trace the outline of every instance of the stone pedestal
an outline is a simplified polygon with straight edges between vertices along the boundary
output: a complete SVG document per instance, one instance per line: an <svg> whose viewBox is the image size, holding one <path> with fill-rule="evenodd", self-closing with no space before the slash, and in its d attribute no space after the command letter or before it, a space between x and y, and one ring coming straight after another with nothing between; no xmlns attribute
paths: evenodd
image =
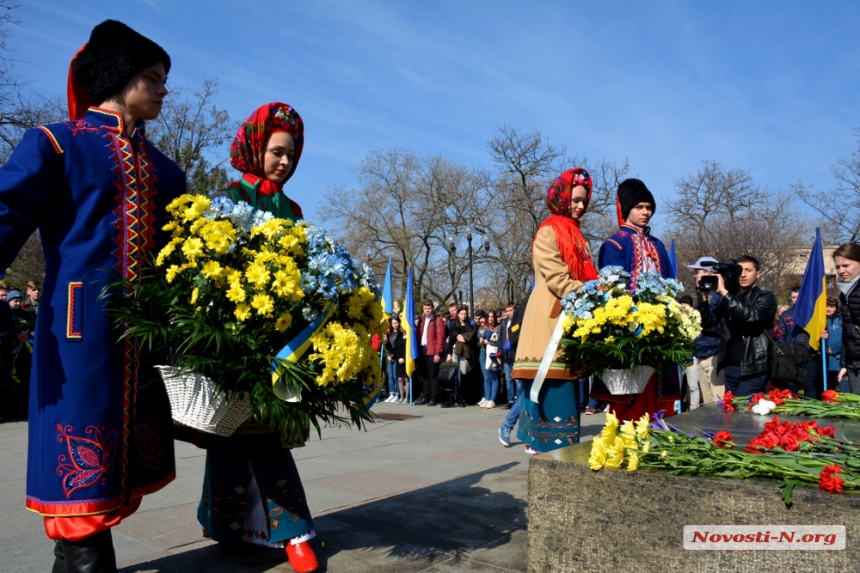
<svg viewBox="0 0 860 573"><path fill-rule="evenodd" d="M794 504L789 510L783 502L777 480L737 480L673 476L657 471L591 470L586 463L592 445L588 442L531 458L529 473L528 573L595 572L757 572L860 571L860 494L837 495L810 488L794 488ZM683 544L684 525L723 525L844 525L848 534L845 551L685 551ZM745 442L759 432L755 428L770 419L746 413L724 414L714 408L670 419L685 430L737 429L738 442ZM860 428L860 423L839 421L837 435L854 435ZM724 422L719 428L704 422L715 416Z"/></svg>

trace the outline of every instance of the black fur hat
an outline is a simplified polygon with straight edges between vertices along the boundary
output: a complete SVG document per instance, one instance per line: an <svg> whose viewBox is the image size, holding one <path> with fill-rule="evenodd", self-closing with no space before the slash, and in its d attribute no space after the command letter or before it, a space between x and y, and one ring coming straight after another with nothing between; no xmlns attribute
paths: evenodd
<svg viewBox="0 0 860 573"><path fill-rule="evenodd" d="M638 179L631 178L625 180L620 183L617 191L618 202L623 220L626 220L633 207L640 203L645 202L650 203L656 212L656 203L652 194L642 181Z"/></svg>
<svg viewBox="0 0 860 573"><path fill-rule="evenodd" d="M163 64L166 72L169 72L171 64L169 55L158 45L121 22L114 20L106 20L95 27L92 31L89 41L73 61L72 68L75 77L96 105L100 104L117 93L137 74L147 67L159 62Z"/></svg>

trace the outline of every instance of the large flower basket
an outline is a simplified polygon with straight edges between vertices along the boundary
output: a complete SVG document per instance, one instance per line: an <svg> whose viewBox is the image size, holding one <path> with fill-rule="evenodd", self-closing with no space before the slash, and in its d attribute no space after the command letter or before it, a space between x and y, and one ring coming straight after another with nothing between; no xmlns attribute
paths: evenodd
<svg viewBox="0 0 860 573"><path fill-rule="evenodd" d="M218 392L215 382L207 377L191 371L168 366L156 366L165 384L174 421L201 431L227 437L233 434L236 429L251 417L251 407L249 398L246 393L241 399L234 395L229 400L223 392Z"/></svg>
<svg viewBox="0 0 860 573"><path fill-rule="evenodd" d="M600 374L601 379L611 394L616 395L622 395L639 394L643 392L649 380L655 372L654 368L644 365L638 365L633 370L627 369L607 369Z"/></svg>

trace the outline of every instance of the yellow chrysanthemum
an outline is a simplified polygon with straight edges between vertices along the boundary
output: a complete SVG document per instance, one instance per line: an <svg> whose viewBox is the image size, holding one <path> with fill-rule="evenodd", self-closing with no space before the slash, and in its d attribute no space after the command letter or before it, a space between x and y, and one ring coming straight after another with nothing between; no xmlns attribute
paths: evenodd
<svg viewBox="0 0 860 573"><path fill-rule="evenodd" d="M612 442L617 434L619 423L618 418L611 412L606 413L606 423L604 427L601 431L601 435L607 444Z"/></svg>
<svg viewBox="0 0 860 573"><path fill-rule="evenodd" d="M273 219L252 227L251 230L251 236L252 238L258 235L263 235L270 241L274 239L281 231L284 228L289 224L284 219L274 218Z"/></svg>
<svg viewBox="0 0 860 573"><path fill-rule="evenodd" d="M256 294L251 303L252 307L257 310L258 315L265 316L271 316L274 310L274 306L272 298L266 294Z"/></svg>
<svg viewBox="0 0 860 573"><path fill-rule="evenodd" d="M592 470L599 470L604 467L607 457L604 440L601 435L593 438L591 452L587 463Z"/></svg>
<svg viewBox="0 0 860 573"><path fill-rule="evenodd" d="M292 317L290 313L285 313L278 318L275 324L275 328L280 332L284 332L289 328L292 323Z"/></svg>
<svg viewBox="0 0 860 573"><path fill-rule="evenodd" d="M293 300L299 300L304 296L304 292L301 288L301 274L294 261L290 258L290 264L281 269L274 272L271 290L276 296L282 299Z"/></svg>
<svg viewBox="0 0 860 573"><path fill-rule="evenodd" d="M312 360L319 362L323 365L323 371L317 378L317 383L323 386L333 383L342 383L350 380L369 366L373 357L378 361L378 355L369 346L369 336L364 328L356 324L349 328L338 322L329 322L323 330L314 334L311 339L315 352L308 357Z"/></svg>
<svg viewBox="0 0 860 573"><path fill-rule="evenodd" d="M620 429L620 437L625 448L638 448L638 443L636 439L636 434L633 422L629 420L626 420Z"/></svg>
<svg viewBox="0 0 860 573"><path fill-rule="evenodd" d="M182 237L176 237L167 243L161 250L158 255L156 259L156 266L162 266L166 258L172 254L175 250L176 246L182 242Z"/></svg>
<svg viewBox="0 0 860 573"><path fill-rule="evenodd" d="M211 200L207 197L203 195L192 195L190 203L186 203L186 206L181 215L183 222L188 222L198 218L208 209L211 204Z"/></svg>
<svg viewBox="0 0 860 573"><path fill-rule="evenodd" d="M165 277L166 282L171 283L180 274L187 269L196 267L195 263L186 263L181 265L177 265L173 264L167 269Z"/></svg>
<svg viewBox="0 0 860 573"><path fill-rule="evenodd" d="M221 220L215 221L209 220L200 230L200 235L206 243L207 248L218 254L225 254L231 246L235 243L237 233L235 228L231 222L227 220Z"/></svg>
<svg viewBox="0 0 860 573"><path fill-rule="evenodd" d="M230 283L229 288L226 293L226 297L231 301L235 303L240 303L245 301L247 297L247 293L242 287L240 281L234 281Z"/></svg>
<svg viewBox="0 0 860 573"><path fill-rule="evenodd" d="M204 263L202 269L202 273L207 279L214 280L219 280L225 278L225 270L218 261L211 260Z"/></svg>
<svg viewBox="0 0 860 573"><path fill-rule="evenodd" d="M249 264L245 272L245 277L249 283L253 285L258 289L264 289L268 283L271 275L265 265L257 261L255 261Z"/></svg>
<svg viewBox="0 0 860 573"><path fill-rule="evenodd" d="M192 291L192 293L190 299L190 304L194 305L197 301L199 296L199 288L195 287Z"/></svg>
<svg viewBox="0 0 860 573"><path fill-rule="evenodd" d="M251 307L247 304L242 303L237 306L234 312L234 316L240 321L244 321L251 317Z"/></svg>
<svg viewBox="0 0 860 573"><path fill-rule="evenodd" d="M636 433L637 437L641 440L645 440L649 439L650 435L650 419L648 414L646 413L639 419L635 421Z"/></svg>
<svg viewBox="0 0 860 573"><path fill-rule="evenodd" d="M632 472L637 470L639 466L639 458L637 450L627 450L627 471Z"/></svg>
<svg viewBox="0 0 860 573"><path fill-rule="evenodd" d="M623 441L621 436L617 436L606 446L607 458L604 467L611 469L619 469L624 461L624 454L625 450Z"/></svg>
<svg viewBox="0 0 860 573"><path fill-rule="evenodd" d="M181 249L183 253L188 259L193 260L203 255L204 253L203 249L204 245L202 240L196 237L192 237L183 242Z"/></svg>

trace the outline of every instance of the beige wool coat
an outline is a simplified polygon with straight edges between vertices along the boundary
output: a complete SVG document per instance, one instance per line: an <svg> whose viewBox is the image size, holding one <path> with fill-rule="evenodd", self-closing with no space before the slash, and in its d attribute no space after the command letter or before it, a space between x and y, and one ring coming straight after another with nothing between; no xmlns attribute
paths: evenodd
<svg viewBox="0 0 860 573"><path fill-rule="evenodd" d="M538 230L533 245L533 266L535 270L535 287L528 301L522 325L514 364L511 376L515 379L534 379L556 324L561 315L560 299L581 287L583 283L572 278L566 264L562 261L556 239L556 234L551 226L546 226ZM581 372L571 369L558 359L561 352L557 352L547 375L548 379L574 380L581 377Z"/></svg>

